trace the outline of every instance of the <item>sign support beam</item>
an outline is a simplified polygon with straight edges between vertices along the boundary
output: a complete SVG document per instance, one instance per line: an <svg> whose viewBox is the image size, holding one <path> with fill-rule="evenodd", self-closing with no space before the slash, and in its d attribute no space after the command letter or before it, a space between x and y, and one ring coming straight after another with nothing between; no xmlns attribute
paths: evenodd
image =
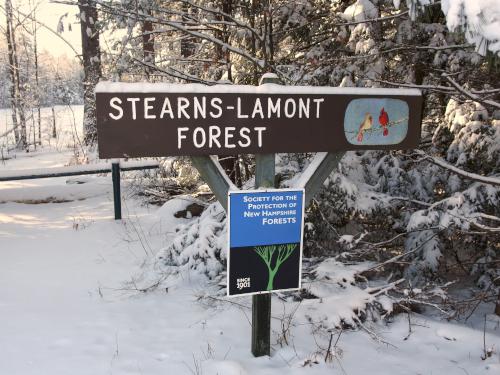
<svg viewBox="0 0 500 375"><path fill-rule="evenodd" d="M252 295L252 326L251 351L255 357L270 355L270 342L271 320L271 293ZM256 154L255 188L275 188L275 154Z"/></svg>
<svg viewBox="0 0 500 375"><path fill-rule="evenodd" d="M305 207L307 207L316 194L320 191L325 181L332 172L338 169L338 167L342 158L345 154L345 152L340 152L328 153L325 152L321 153L317 153L315 157L310 164L302 174L302 177L294 188L305 188Z"/></svg>
<svg viewBox="0 0 500 375"><path fill-rule="evenodd" d="M254 356L270 355L271 308L271 293L266 293L252 296L252 326L251 349ZM305 188L305 205L306 207L320 190L325 180L338 166L345 152L337 152L335 153L317 153L314 159L302 174L303 176L294 188ZM218 162L214 157L204 156L191 156L192 165L197 168L202 178L209 186L223 207L227 211L227 195L229 190L238 190L236 186L231 182ZM275 188L275 154L258 154L254 156L256 160L255 181L255 188Z"/></svg>
<svg viewBox="0 0 500 375"><path fill-rule="evenodd" d="M207 183L221 205L227 212L227 206L228 190L238 190L238 188L234 185L220 165L220 163L211 156L191 156L190 158L193 166L198 170L203 180Z"/></svg>
<svg viewBox="0 0 500 375"><path fill-rule="evenodd" d="M251 347L252 354L256 357L270 355L270 342L271 320L271 293L252 296L252 324ZM254 156L256 160L255 181L255 188L275 188L275 154L258 154ZM263 76L260 81L260 84L271 83L280 83L276 76L267 77Z"/></svg>

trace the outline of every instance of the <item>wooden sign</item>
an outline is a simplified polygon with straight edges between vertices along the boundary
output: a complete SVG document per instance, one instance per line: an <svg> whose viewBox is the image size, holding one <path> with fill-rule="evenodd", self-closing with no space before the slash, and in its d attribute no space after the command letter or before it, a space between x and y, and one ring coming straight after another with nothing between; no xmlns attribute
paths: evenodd
<svg viewBox="0 0 500 375"><path fill-rule="evenodd" d="M255 86L145 83L120 83L100 82L96 89L97 121L99 154L101 158L190 155L295 152L314 152L368 149L407 149L417 147L420 141L422 102L420 90L410 89L344 88L285 86L270 84Z"/></svg>

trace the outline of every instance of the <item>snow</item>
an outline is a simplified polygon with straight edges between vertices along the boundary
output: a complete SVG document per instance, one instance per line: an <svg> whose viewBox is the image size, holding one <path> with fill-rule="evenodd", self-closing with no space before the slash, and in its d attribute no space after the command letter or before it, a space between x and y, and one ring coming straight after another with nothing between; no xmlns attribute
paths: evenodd
<svg viewBox="0 0 500 375"><path fill-rule="evenodd" d="M486 55L487 50L494 52L500 51L500 8L498 0L440 0L441 8L446 18L446 22L447 26L450 31L465 31L465 35L467 41L476 45L476 50L482 55ZM435 0L406 0L412 19L416 18L418 7L422 7L438 1ZM396 8L399 8L400 0L393 0Z"/></svg>
<svg viewBox="0 0 500 375"><path fill-rule="evenodd" d="M266 73L264 73L261 78L261 82L262 80L271 79L278 79L278 78L277 74L268 72Z"/></svg>
<svg viewBox="0 0 500 375"><path fill-rule="evenodd" d="M112 163L98 163L94 164L83 164L70 166L41 169L38 168L34 169L6 170L0 172L0 180L6 180L10 178L14 179L17 177L28 176L32 176L40 178L49 175L66 173L69 174L85 173L97 171L98 173L102 173L102 171L111 171ZM129 162L119 162L121 169L128 169L158 167L158 162L154 161L131 161Z"/></svg>
<svg viewBox="0 0 500 375"><path fill-rule="evenodd" d="M82 200L101 195L112 194L112 185L110 177L95 177L92 184L76 184L54 185L53 183L44 186L38 183L12 183L0 182L0 203L11 202L25 203L60 202L78 200ZM114 209L111 207L110 215Z"/></svg>
<svg viewBox="0 0 500 375"><path fill-rule="evenodd" d="M109 177L90 176L84 178L84 184L66 184L67 178L0 182L0 218L0 322L0 374L33 375L177 374L288 374L292 375L355 374L383 375L392 374L497 374L500 370L500 320L489 314L484 339L486 348L493 348L492 356L483 360L483 322L481 314L471 326L438 320L417 314L411 314L411 335L407 315L396 316L390 323L369 321L360 322L360 330L341 330L336 326L349 319L355 321L354 308L364 308L364 302L375 300L374 289L361 289L352 284L356 273L371 266L369 264L347 266L330 258L314 267L318 280L304 284L316 297L297 302L289 295L273 296L271 357L254 358L250 352L251 297L244 297L228 300L221 296L220 288L201 273L188 268L176 273L167 273L157 256L179 236L175 229L202 225L202 236L210 236L209 224L223 226L210 219L222 213L220 205L210 205L201 218L175 218L174 214L191 202L184 197L171 200L161 207L147 206L131 195L125 178L123 189L124 220L114 221L111 182ZM73 148L45 147L37 152L9 154L12 158L0 166L2 173L12 170L62 167L74 159ZM31 199L49 194L62 203L20 204L5 197ZM331 360L325 361L330 334L336 343ZM389 312L391 302L382 298L380 303Z"/></svg>
<svg viewBox="0 0 500 375"><path fill-rule="evenodd" d="M260 79L259 82L260 85L269 83L273 83L280 84L280 80L277 74L268 72L263 74Z"/></svg>
<svg viewBox="0 0 500 375"><path fill-rule="evenodd" d="M348 7L346 9L342 15L345 20L350 21L363 21L369 19L374 19L378 17L378 11L374 4L368 0L358 0Z"/></svg>
<svg viewBox="0 0 500 375"><path fill-rule="evenodd" d="M416 315L412 334L408 340L404 340L408 332L406 317L400 317L388 326L366 323L368 328L396 347L374 341L366 331L344 332L338 343L343 355L331 363L325 363L316 343L326 348L328 340L326 333L311 333L312 327L305 317L322 317L336 323L338 314L351 314L358 296L339 292L336 296L302 302L296 312L291 329L290 346L275 344L280 334L280 315L297 307L297 303L283 303L276 299L273 304L273 352L271 358L253 358L249 351L250 327L245 316L251 316L251 309L223 302L207 306L197 300L198 294L207 292L206 280L186 273L180 278L165 279L164 287L148 293L133 292L130 281L133 277L138 288L150 285L141 279L143 261L151 261L138 241L138 234L132 229L134 225L146 234L149 245L153 249L164 241L163 232L177 224L164 207L160 210L142 207L131 199L125 202L134 219L117 222L111 219L111 200L107 196L59 204L37 205L6 204L2 206L0 241L2 260L0 282L8 287L1 289L0 319L4 322L0 339L0 373L5 374L87 374L190 374L198 365L204 374L306 374L342 374L340 364L348 374L370 374L457 373L463 368L470 374L490 374L499 369L498 355L485 361L481 361L482 331L452 324L439 322ZM487 345L500 345L497 331L486 335ZM244 306L250 306L250 298L242 298L237 301ZM311 358L317 359L319 363L303 366ZM420 360L415 360L416 350Z"/></svg>
<svg viewBox="0 0 500 375"><path fill-rule="evenodd" d="M187 197L178 197L172 199L168 201L160 208L156 211L156 215L160 217L160 218L164 218L171 219L172 213L178 212L186 209L187 206L193 203L194 199Z"/></svg>
<svg viewBox="0 0 500 375"><path fill-rule="evenodd" d="M258 86L242 85L213 85L209 86L200 84L185 84L151 83L146 82L134 83L100 81L96 87L96 93L170 93L208 93L221 94L225 93L242 94L284 94L323 95L333 94L356 95L396 95L421 96L421 91L417 89L377 88L337 87L287 86L275 84L267 84Z"/></svg>
<svg viewBox="0 0 500 375"><path fill-rule="evenodd" d="M468 31L466 34L467 39L478 47L479 52L484 55L488 47L492 52L500 51L500 8L498 0L483 0L479 1L471 0L442 0L441 7L446 18L448 28L453 31L460 28L465 20ZM483 38L490 41L489 45L484 44Z"/></svg>
<svg viewBox="0 0 500 375"><path fill-rule="evenodd" d="M121 161L120 162L120 168L123 169L143 168L146 167L158 167L159 164L158 161L152 160L146 160L142 159L144 160Z"/></svg>
<svg viewBox="0 0 500 375"><path fill-rule="evenodd" d="M174 229L176 233L175 238L163 249L159 252L158 257L165 265L166 270L177 273L182 271L195 272L205 275L212 279L219 279L224 268L223 262L226 258L227 250L227 228L225 224L225 214L222 206L218 203L213 203L203 212L200 217L184 223L180 223Z"/></svg>

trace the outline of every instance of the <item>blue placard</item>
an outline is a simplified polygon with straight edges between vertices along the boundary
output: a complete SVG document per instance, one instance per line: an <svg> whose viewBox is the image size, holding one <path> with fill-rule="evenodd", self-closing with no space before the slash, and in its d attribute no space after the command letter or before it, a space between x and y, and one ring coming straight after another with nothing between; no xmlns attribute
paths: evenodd
<svg viewBox="0 0 500 375"><path fill-rule="evenodd" d="M230 194L230 226L231 230L230 237L231 240L230 247L241 247L250 246L300 242L301 238L303 191L296 191L272 191Z"/></svg>
<svg viewBox="0 0 500 375"><path fill-rule="evenodd" d="M302 245L304 190L272 190L257 191L238 191L229 193L229 222L228 295L234 295L249 294L275 290L295 289L300 287L300 266Z"/></svg>

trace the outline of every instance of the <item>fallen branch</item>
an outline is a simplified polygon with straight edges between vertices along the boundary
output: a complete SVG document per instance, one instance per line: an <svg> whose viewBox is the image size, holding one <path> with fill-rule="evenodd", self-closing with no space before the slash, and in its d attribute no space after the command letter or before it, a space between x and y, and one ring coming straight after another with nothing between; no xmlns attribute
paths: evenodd
<svg viewBox="0 0 500 375"><path fill-rule="evenodd" d="M366 288L365 291L375 297L381 294L384 294L389 291L395 289L396 286L401 283L407 280L403 278L400 279L391 283L390 284L379 287Z"/></svg>

